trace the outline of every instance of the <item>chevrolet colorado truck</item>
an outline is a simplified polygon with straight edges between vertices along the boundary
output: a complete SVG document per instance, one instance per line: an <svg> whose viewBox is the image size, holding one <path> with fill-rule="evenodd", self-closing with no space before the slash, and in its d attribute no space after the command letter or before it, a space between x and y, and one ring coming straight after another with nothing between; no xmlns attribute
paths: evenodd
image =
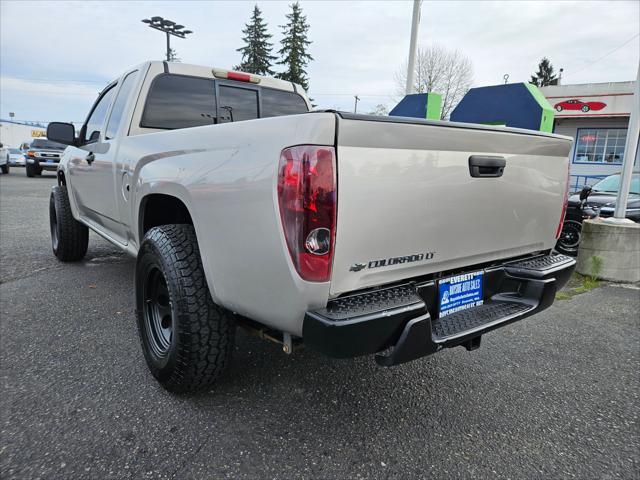
<svg viewBox="0 0 640 480"><path fill-rule="evenodd" d="M68 145L60 161L50 203L52 250L60 261L80 261L86 254L90 229L137 258L134 278L137 322L143 353L150 371L167 390L178 392L203 388L215 381L229 363L237 324L280 345L287 354L302 344L335 358L373 355L382 367L400 364L455 346L477 349L483 334L548 308L576 265L574 259L551 252L562 227L568 191L570 138L527 130L406 118L357 115L332 111L311 112L304 90L290 82L229 70L163 62L147 62L128 71L102 91L77 135L72 124L49 123L47 138Z"/></svg>

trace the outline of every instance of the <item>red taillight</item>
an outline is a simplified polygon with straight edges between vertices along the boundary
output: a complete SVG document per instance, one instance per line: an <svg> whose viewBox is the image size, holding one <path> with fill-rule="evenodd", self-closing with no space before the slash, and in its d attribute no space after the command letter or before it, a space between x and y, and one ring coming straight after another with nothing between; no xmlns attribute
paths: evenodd
<svg viewBox="0 0 640 480"><path fill-rule="evenodd" d="M278 199L286 243L294 265L299 275L306 281L326 282L330 279L334 247L336 214L336 159L334 147L322 146L294 146L281 151L278 173Z"/></svg>
<svg viewBox="0 0 640 480"><path fill-rule="evenodd" d="M570 185L570 165L568 162L567 173L567 178L566 182L564 195L563 200L562 211L559 223L557 227L556 234L556 241L560 237L562 230L564 222L568 204L569 191Z"/></svg>
<svg viewBox="0 0 640 480"><path fill-rule="evenodd" d="M232 80L242 81L246 82L250 82L251 78L252 77L248 74L241 73L237 72L227 72L227 79Z"/></svg>

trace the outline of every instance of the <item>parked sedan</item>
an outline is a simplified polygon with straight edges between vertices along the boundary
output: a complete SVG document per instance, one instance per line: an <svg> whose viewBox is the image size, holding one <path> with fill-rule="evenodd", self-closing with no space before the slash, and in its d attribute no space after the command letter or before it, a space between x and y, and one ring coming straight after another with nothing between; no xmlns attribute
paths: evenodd
<svg viewBox="0 0 640 480"><path fill-rule="evenodd" d="M577 255L581 234L582 223L584 219L598 217L612 217L614 213L619 189L621 175L618 173L607 177L592 186L585 186L579 194L575 194L569 197L565 219L562 231L556 246L556 250L573 256ZM626 211L626 218L640 223L640 171L633 170L629 196Z"/></svg>
<svg viewBox="0 0 640 480"><path fill-rule="evenodd" d="M14 148L8 148L6 157L7 161L10 166L24 166L26 161L20 149Z"/></svg>

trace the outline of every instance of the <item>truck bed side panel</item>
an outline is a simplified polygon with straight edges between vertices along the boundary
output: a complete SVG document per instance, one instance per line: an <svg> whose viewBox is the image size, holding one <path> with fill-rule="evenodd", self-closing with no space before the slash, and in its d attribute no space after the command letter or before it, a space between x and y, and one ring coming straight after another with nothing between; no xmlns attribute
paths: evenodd
<svg viewBox="0 0 640 480"><path fill-rule="evenodd" d="M206 276L214 301L228 309L278 329L300 335L304 313L308 310L326 305L329 293L329 283L312 283L303 281L294 270L284 238L277 198L277 173L280 154L283 148L299 144L333 145L335 138L335 115L328 113L269 118L125 137L122 147L122 159L125 164L135 165L133 177L136 186L132 217L138 219L137 210L143 196L156 193L172 195L182 200L188 208L194 222ZM139 245L140 238L131 242Z"/></svg>

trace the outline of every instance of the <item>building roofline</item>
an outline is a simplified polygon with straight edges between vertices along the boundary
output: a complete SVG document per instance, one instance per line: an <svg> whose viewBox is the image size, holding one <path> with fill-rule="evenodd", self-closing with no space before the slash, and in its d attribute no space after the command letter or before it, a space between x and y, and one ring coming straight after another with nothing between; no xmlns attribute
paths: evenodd
<svg viewBox="0 0 640 480"><path fill-rule="evenodd" d="M621 86L626 85L635 84L635 80L630 80L628 81L607 82L585 83L577 83L573 84L563 83L560 85L549 85L542 87L538 88L561 87L559 88L566 87L586 87L613 86L617 85Z"/></svg>

